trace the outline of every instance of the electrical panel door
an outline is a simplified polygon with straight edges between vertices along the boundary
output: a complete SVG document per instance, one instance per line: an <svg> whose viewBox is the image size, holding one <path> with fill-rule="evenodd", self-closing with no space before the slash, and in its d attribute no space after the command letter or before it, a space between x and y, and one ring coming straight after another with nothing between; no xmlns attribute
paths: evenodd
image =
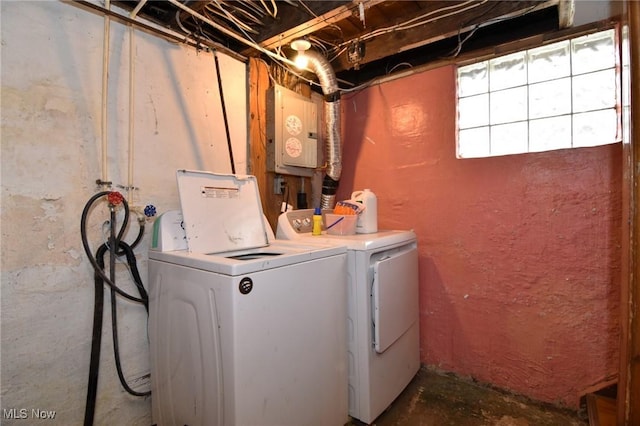
<svg viewBox="0 0 640 426"><path fill-rule="evenodd" d="M267 91L267 170L283 174L302 176L312 176L314 169L318 167L318 117L316 104L308 98L278 85L275 85Z"/></svg>

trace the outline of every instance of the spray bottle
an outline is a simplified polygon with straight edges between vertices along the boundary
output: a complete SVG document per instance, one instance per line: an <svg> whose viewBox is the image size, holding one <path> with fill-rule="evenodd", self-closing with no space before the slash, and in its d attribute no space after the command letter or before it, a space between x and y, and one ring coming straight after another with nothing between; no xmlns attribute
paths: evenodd
<svg viewBox="0 0 640 426"><path fill-rule="evenodd" d="M321 211L320 207L316 207L314 211L313 218L312 235L321 235L322 223L322 218Z"/></svg>

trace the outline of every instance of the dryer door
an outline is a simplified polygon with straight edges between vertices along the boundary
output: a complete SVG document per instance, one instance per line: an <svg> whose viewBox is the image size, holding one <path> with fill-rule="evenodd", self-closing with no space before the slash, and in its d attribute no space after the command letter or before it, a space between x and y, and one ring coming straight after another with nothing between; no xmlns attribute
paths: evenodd
<svg viewBox="0 0 640 426"><path fill-rule="evenodd" d="M382 257L375 261L372 266L374 274L372 298L374 327L374 347L377 353L382 353L388 348L400 337L418 320L419 313L418 298L418 256L416 247L407 247L407 248Z"/></svg>

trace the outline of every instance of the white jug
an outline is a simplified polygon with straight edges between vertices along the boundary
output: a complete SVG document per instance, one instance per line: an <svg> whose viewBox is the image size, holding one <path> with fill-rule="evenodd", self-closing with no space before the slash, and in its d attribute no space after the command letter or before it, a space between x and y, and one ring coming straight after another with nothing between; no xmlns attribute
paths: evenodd
<svg viewBox="0 0 640 426"><path fill-rule="evenodd" d="M351 194L351 200L362 204L365 208L363 212L358 215L356 227L356 233L374 233L378 231L377 220L377 196L369 189L364 189L364 191L356 191Z"/></svg>

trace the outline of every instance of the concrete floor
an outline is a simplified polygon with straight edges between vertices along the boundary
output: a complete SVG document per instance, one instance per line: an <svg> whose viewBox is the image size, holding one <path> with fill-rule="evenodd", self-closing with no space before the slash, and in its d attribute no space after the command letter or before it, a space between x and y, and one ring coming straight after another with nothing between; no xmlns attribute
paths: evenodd
<svg viewBox="0 0 640 426"><path fill-rule="evenodd" d="M453 375L436 372L423 367L407 388L381 416L373 424L377 426L544 426L581 426L588 425L588 418L585 414L535 402L523 397L490 388ZM349 426L361 426L365 424L353 419Z"/></svg>

